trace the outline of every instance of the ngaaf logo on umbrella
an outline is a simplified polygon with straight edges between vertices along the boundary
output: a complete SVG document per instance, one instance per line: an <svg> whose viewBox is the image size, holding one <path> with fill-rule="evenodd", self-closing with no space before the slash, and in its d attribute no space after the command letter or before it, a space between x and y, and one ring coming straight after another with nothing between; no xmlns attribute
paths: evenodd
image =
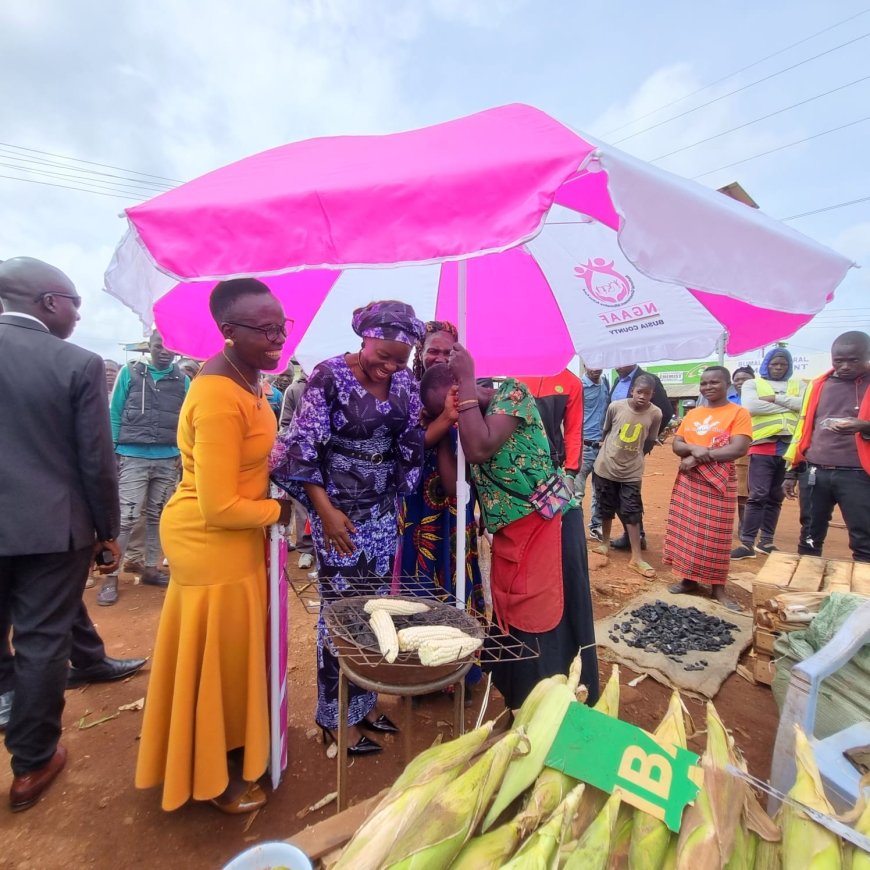
<svg viewBox="0 0 870 870"><path fill-rule="evenodd" d="M588 259L586 264L575 267L574 271L578 278L582 279L585 285L584 290L591 299L599 304L612 307L624 305L631 299L634 293L634 284L629 277L618 272L614 267L614 260L608 261L600 257Z"/></svg>

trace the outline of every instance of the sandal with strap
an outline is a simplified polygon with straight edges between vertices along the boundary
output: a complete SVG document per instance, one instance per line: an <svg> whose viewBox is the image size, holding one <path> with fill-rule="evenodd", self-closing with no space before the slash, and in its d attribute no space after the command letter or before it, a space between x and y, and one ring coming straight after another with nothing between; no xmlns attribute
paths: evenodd
<svg viewBox="0 0 870 870"><path fill-rule="evenodd" d="M655 569L648 563L644 561L634 562L629 561L628 568L646 579L655 579L656 575Z"/></svg>
<svg viewBox="0 0 870 870"><path fill-rule="evenodd" d="M602 543L598 545L591 548L591 552L602 556L609 557L610 549L608 544Z"/></svg>

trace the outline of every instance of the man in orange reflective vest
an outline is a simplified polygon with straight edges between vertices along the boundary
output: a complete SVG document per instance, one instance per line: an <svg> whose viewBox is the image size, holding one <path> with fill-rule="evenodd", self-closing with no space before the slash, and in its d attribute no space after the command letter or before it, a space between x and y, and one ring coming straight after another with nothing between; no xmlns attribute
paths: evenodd
<svg viewBox="0 0 870 870"><path fill-rule="evenodd" d="M790 466L784 485L786 496L794 499L798 473L807 468L809 522L798 550L801 554L821 556L834 506L839 506L848 531L850 548L855 561L870 562L870 389L870 336L863 332L851 331L839 336L832 345L832 370L813 381L806 393L800 419L786 459Z"/></svg>

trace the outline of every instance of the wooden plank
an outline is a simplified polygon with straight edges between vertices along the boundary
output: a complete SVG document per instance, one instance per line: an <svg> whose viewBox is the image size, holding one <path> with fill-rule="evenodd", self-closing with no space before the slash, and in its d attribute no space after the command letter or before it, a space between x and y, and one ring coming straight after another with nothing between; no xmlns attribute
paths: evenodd
<svg viewBox="0 0 870 870"><path fill-rule="evenodd" d="M776 674L776 669L775 665L770 657L763 653L755 655L754 664L754 674L756 681L764 685L771 686Z"/></svg>
<svg viewBox="0 0 870 870"><path fill-rule="evenodd" d="M856 562L853 567L851 592L857 594L870 597L870 563L860 563Z"/></svg>
<svg viewBox="0 0 870 870"><path fill-rule="evenodd" d="M754 607L763 606L771 599L788 588L787 586L783 586L766 583L760 583L757 581L753 584L752 595L752 602Z"/></svg>
<svg viewBox="0 0 870 870"><path fill-rule="evenodd" d="M286 840L301 849L313 861L318 859L341 847L348 842L386 793L386 789L378 794L314 825L305 828Z"/></svg>
<svg viewBox="0 0 870 870"><path fill-rule="evenodd" d="M851 581L853 570L853 563L851 561L839 560L829 560L825 566L822 589L829 592L849 592L851 589Z"/></svg>
<svg viewBox="0 0 870 870"><path fill-rule="evenodd" d="M793 573L797 567L801 557L796 554L778 552L768 555L764 565L758 573L756 582L779 586L788 586Z"/></svg>
<svg viewBox="0 0 870 870"><path fill-rule="evenodd" d="M757 653L765 653L772 656L774 652L774 641L778 638L778 634L757 626L754 630L754 648Z"/></svg>
<svg viewBox="0 0 870 870"><path fill-rule="evenodd" d="M821 590L825 569L825 560L811 556L802 556L792 576L788 587L788 591L809 591L813 592Z"/></svg>

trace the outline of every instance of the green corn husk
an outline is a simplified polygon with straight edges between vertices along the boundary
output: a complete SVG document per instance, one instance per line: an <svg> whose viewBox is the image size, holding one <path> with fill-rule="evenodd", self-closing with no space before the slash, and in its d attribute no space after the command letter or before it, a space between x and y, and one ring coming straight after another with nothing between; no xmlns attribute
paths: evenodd
<svg viewBox="0 0 870 870"><path fill-rule="evenodd" d="M672 833L664 822L639 809L635 809L634 814L628 865L631 870L659 870L672 838ZM670 745L685 749L687 745L687 739L682 704L679 693L675 690L671 697L668 709L654 733L655 739L663 745Z"/></svg>
<svg viewBox="0 0 870 870"><path fill-rule="evenodd" d="M724 870L753 870L758 843L760 838L741 824L736 829L733 848L729 859Z"/></svg>
<svg viewBox="0 0 870 870"><path fill-rule="evenodd" d="M468 762L491 734L494 723L490 722L456 739L431 747L418 755L406 767L384 798L366 820L345 848L333 870L377 870L383 863L397 839L412 828L418 816L426 810L429 802L464 771Z"/></svg>
<svg viewBox="0 0 870 870"><path fill-rule="evenodd" d="M561 838L566 827L565 820L572 817L585 786L580 784L570 791L549 818L545 824L537 829L526 841L511 861L506 864L504 870L549 870L554 860L560 844Z"/></svg>
<svg viewBox="0 0 870 870"><path fill-rule="evenodd" d="M870 870L870 853L864 851L853 846L851 860L851 870ZM870 837L870 801L868 800L854 827L860 833Z"/></svg>
<svg viewBox="0 0 870 870"><path fill-rule="evenodd" d="M567 870L606 870L608 862L611 842L621 803L620 793L618 789L607 799L603 808L579 839L576 846L569 855L564 865Z"/></svg>
<svg viewBox="0 0 870 870"><path fill-rule="evenodd" d="M522 832L516 818L486 833L472 838L463 847L453 864L450 865L451 870L500 870L515 852L522 840Z"/></svg>
<svg viewBox="0 0 870 870"><path fill-rule="evenodd" d="M768 841L763 839L759 839L755 855L754 870L781 870L782 866L782 859L781 855L782 851L781 843Z"/></svg>
<svg viewBox="0 0 870 870"><path fill-rule="evenodd" d="M672 834L670 841L661 866L661 870L675 870L676 866L677 847L678 835Z"/></svg>
<svg viewBox="0 0 870 870"><path fill-rule="evenodd" d="M620 807L611 841L607 867L611 870L629 870L629 855L634 817L636 810L628 804L623 803Z"/></svg>
<svg viewBox="0 0 870 870"><path fill-rule="evenodd" d="M746 783L725 771L728 764L743 764L734 749L733 741L712 704L707 702L707 746L701 759L704 781L693 804L687 807L683 816L677 847L677 870L721 870L726 864L732 852L736 830L740 822L746 788Z"/></svg>
<svg viewBox="0 0 870 870"><path fill-rule="evenodd" d="M550 816L573 788L577 785L577 780L558 770L545 767L535 781L528 798L523 808L514 820L518 825L523 839L537 829L543 820Z"/></svg>
<svg viewBox="0 0 870 870"><path fill-rule="evenodd" d="M484 820L482 830L485 832L493 826L507 807L529 787L541 773L544 766L544 762L556 736L568 707L574 701L574 694L565 683L551 683L548 690L540 701L534 714L528 723L527 734L531 749L528 754L511 762L495 800Z"/></svg>
<svg viewBox="0 0 870 870"><path fill-rule="evenodd" d="M506 734L486 752L464 773L435 795L411 829L407 830L390 851L384 864L397 870L438 870L449 866L476 829L491 799L499 788L512 759L521 747L527 748L528 740L522 732L511 731Z"/></svg>
<svg viewBox="0 0 870 870"><path fill-rule="evenodd" d="M552 687L558 685L567 686L567 679L565 675L559 674L540 680L531 691L515 715L512 727L515 731L523 728L527 730L530 723L534 718L542 702Z"/></svg>
<svg viewBox="0 0 870 870"><path fill-rule="evenodd" d="M843 865L842 842L838 836L810 819L796 808L784 803L782 809L783 850L782 855L783 865L787 868L798 867L810 870L839 870ZM801 728L795 724L795 757L797 772L795 783L787 794L790 798L814 809L833 816L834 810L825 795L811 746Z"/></svg>
<svg viewBox="0 0 870 870"><path fill-rule="evenodd" d="M536 830L543 820L549 816L578 784L577 780L561 771L545 767L538 776L534 783L522 811L515 817L520 826L523 839ZM576 695L580 682L582 664L579 653L571 665L566 685L569 691Z"/></svg>
<svg viewBox="0 0 870 870"><path fill-rule="evenodd" d="M574 824L574 840L578 840L584 831L601 812L608 798L607 793L590 786L585 790L575 815ZM619 716L620 693L619 670L618 666L614 664L609 678L597 702L593 707L596 711L615 718ZM559 860L566 859L567 855L561 854ZM564 849L559 851L564 854Z"/></svg>

